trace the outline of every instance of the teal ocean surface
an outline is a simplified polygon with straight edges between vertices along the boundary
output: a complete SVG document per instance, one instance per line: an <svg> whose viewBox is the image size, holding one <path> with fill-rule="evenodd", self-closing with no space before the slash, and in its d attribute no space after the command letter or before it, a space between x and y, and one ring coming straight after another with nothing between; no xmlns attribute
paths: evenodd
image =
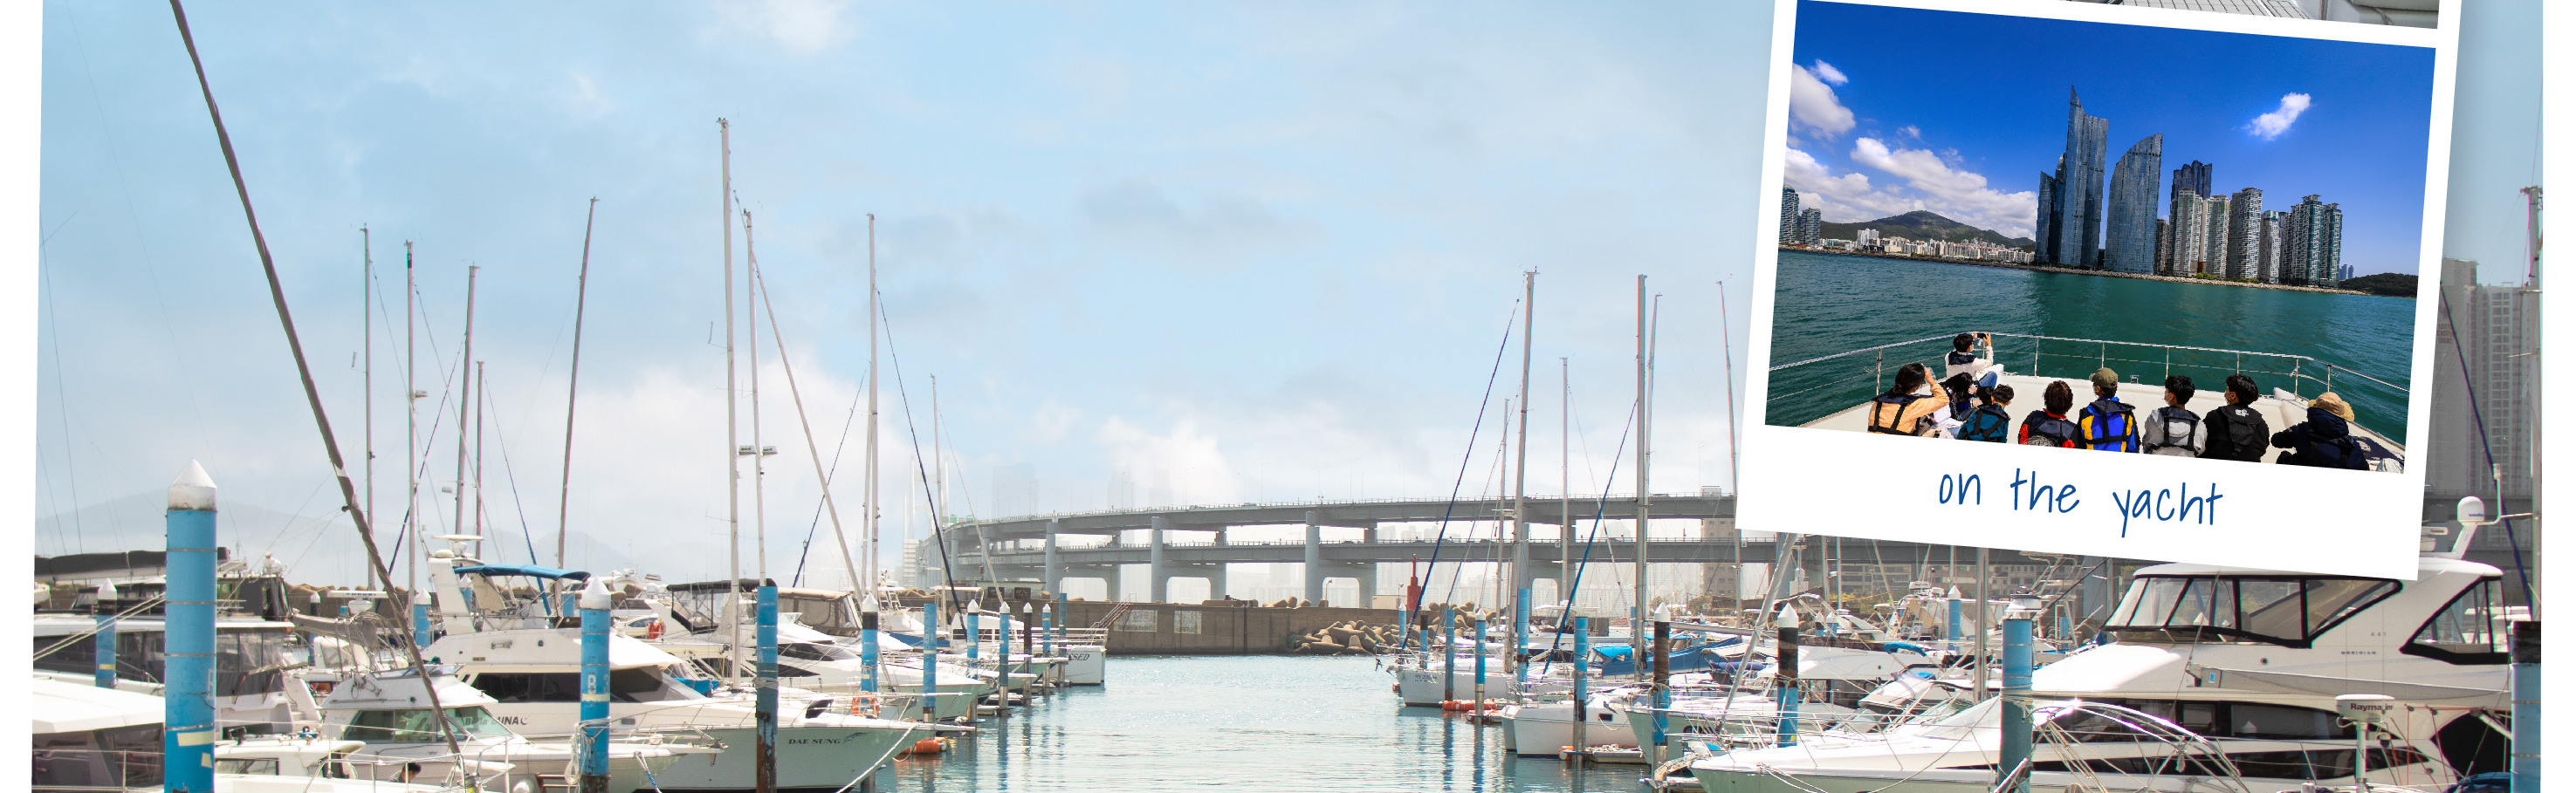
<svg viewBox="0 0 2576 793"><path fill-rule="evenodd" d="M1578 772L1551 758L1516 759L1504 755L1501 726L1482 726L1426 708L1403 708L1389 688L1394 679L1367 658L1343 656L1111 657L1105 686L1066 690L1005 717L980 720L978 734L960 739L958 749L943 756L901 759L877 780L883 791L1169 791L1214 789L1264 791L1634 791L1644 766L1606 766Z"/></svg>
<svg viewBox="0 0 2576 793"><path fill-rule="evenodd" d="M1889 344L1937 336L1941 339L1775 369L1770 376L1766 423L1793 427L1853 406L1886 387L1895 369L1912 360L1938 367L1952 334L1974 331L2058 339L1997 337L1998 360L2008 371L2066 378L2082 393L2083 379L2104 364L2135 382L2161 382L2168 373L2185 374L2201 389L2218 389L2231 371L2251 375L2265 393L2284 388L2308 397L2331 389L2351 402L2361 425L2404 444L2416 300L2031 271L1966 264L1782 250L1772 320L1773 367ZM2193 347L2207 350L2174 350L2146 345Z"/></svg>

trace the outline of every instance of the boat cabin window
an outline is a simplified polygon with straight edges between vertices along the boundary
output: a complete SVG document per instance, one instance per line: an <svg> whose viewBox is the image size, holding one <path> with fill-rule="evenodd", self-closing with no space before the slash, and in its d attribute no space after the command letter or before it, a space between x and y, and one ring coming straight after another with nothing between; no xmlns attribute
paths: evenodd
<svg viewBox="0 0 2576 793"><path fill-rule="evenodd" d="M41 733L33 734L32 785L33 790L159 788L162 784L162 726L156 723L81 732Z"/></svg>
<svg viewBox="0 0 2576 793"><path fill-rule="evenodd" d="M428 708L393 710L362 710L355 712L341 735L341 739L373 743L423 743L440 739L436 721ZM449 719L463 737L508 737L513 734L481 705L447 709Z"/></svg>
<svg viewBox="0 0 2576 793"><path fill-rule="evenodd" d="M469 684L496 700L505 703L546 702L577 703L580 699L579 672L538 673L502 672L484 672L474 675ZM635 702L656 699L663 689L662 681L651 669L613 669L608 677L612 701Z"/></svg>
<svg viewBox="0 0 2576 793"><path fill-rule="evenodd" d="M2230 752L2224 755L2240 777L2248 779L2262 778L2307 781L2347 780L2352 774L2354 749L2348 748ZM2231 776L2207 754L2167 752L2155 756L2101 758L2073 762L2054 760L2033 762L2032 770L2040 772L2069 772L2076 765L2095 773L2213 777L2224 778ZM2373 771L2421 764L2430 761L2425 755L2407 748L2375 747L2370 750L2369 768Z"/></svg>
<svg viewBox="0 0 2576 793"><path fill-rule="evenodd" d="M2141 576L2134 580L2106 626L2124 638L2172 641L2232 640L2266 642L2294 647L2309 647L2321 634L2397 591L2399 584L2387 579L2304 576Z"/></svg>
<svg viewBox="0 0 2576 793"><path fill-rule="evenodd" d="M221 774L267 775L279 775L279 761L275 758L249 758L229 759L217 758L214 772Z"/></svg>
<svg viewBox="0 0 2576 793"><path fill-rule="evenodd" d="M818 645L806 642L788 642L779 644L778 651L781 657L794 659L816 661L856 660L857 656L846 649L830 645Z"/></svg>
<svg viewBox="0 0 2576 793"><path fill-rule="evenodd" d="M2247 702L2087 698L2091 701L2130 708L2174 723L2203 737L2281 740L2351 740L2352 731L2340 725L2334 712L2302 707ZM2140 736L2136 729L2117 722L2112 716L2094 711L2069 711L2054 722L2082 741L2124 741Z"/></svg>
<svg viewBox="0 0 2576 793"><path fill-rule="evenodd" d="M285 629L219 629L215 639L216 660L215 693L220 696L247 696L284 691L283 669L288 665ZM164 633L159 630L128 630L117 633L116 663L118 678L159 683L164 663ZM34 638L34 668L89 676L96 670L96 641L88 635L65 644L62 636L39 636Z"/></svg>
<svg viewBox="0 0 2576 793"><path fill-rule="evenodd" d="M2503 664L2509 662L2511 628L2501 575L2483 578L2461 593L2420 627L2401 650L2407 654L2433 658L2456 664Z"/></svg>

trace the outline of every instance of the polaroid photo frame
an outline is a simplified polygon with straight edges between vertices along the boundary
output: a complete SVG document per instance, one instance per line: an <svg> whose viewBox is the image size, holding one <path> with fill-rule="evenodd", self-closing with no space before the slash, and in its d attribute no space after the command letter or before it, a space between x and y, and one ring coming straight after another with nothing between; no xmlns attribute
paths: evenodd
<svg viewBox="0 0 2576 793"><path fill-rule="evenodd" d="M2442 0L2431 28L2045 0L1782 0L1775 15L1764 185L1781 195L1780 213L1758 218L1747 409L1740 525L1776 531L2411 579L2419 556L2430 389L2436 303L2364 293L2410 274L2437 279L2451 123L2457 2Z"/></svg>

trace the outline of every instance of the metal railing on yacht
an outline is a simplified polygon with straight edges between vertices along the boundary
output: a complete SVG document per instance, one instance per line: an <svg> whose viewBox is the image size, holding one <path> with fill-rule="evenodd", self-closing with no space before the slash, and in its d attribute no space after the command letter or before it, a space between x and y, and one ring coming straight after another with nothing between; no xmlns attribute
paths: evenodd
<svg viewBox="0 0 2576 793"><path fill-rule="evenodd" d="M1997 341L1993 361L2008 368L2027 363L2023 374L2041 375L2050 361L2080 365L2088 357L2095 368L2151 366L2164 373L2191 370L2253 375L2266 388L2278 388L2304 399L2333 390L2402 408L2391 413L2401 416L2411 389L2333 362L2305 355L2206 347L1996 332L1987 334ZM1883 391L1893 371L1908 363L1922 363L1938 371L1955 333L1888 343L1771 366L1768 371L1778 373L1803 367L1850 368L1830 381L1768 396L1773 404L1812 394L1826 397L1845 396L1857 402ZM2028 349L2016 349L2001 342L2006 339L2028 341ZM2217 382L2205 385L2204 390L2216 390ZM2139 375L2132 373L2131 382L2140 382Z"/></svg>

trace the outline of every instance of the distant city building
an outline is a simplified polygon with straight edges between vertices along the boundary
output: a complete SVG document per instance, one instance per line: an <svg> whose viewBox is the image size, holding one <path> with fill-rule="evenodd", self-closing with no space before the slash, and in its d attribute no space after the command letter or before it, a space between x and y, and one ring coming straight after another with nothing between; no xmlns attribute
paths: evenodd
<svg viewBox="0 0 2576 793"><path fill-rule="evenodd" d="M2224 223L2223 209L2211 203L2211 199L2189 191L2174 196L2167 236L2169 274L2184 276L2206 274L2223 269L2223 259L2214 262L2209 255L2212 237L2223 239Z"/></svg>
<svg viewBox="0 0 2576 793"><path fill-rule="evenodd" d="M2212 165L2195 160L2173 170L2171 194L2177 201L2182 192L2188 191L2204 197L2212 194Z"/></svg>
<svg viewBox="0 0 2576 793"><path fill-rule="evenodd" d="M2055 172L2041 177L2038 246L2042 259L2061 266L2096 268L2100 266L2104 203L2107 120L2086 114L2074 90L2071 86L2065 147Z"/></svg>
<svg viewBox="0 0 2576 793"><path fill-rule="evenodd" d="M2477 263L2444 258L2437 290L2441 303L2437 310L2429 463L2426 484L2427 496L2448 499L2470 494L2495 499L2499 466L2505 498L2524 499L2531 495L2531 439L2527 429L2540 408L2538 357L2524 354L2538 349L2538 295L2526 286L2487 286L2476 284ZM2490 515L2504 511L2491 504Z"/></svg>
<svg viewBox="0 0 2576 793"><path fill-rule="evenodd" d="M2319 286L2332 286L2341 279L2340 245L2343 219L2338 205L2319 201L2320 196L2311 194L2290 210L2284 224L2283 282Z"/></svg>
<svg viewBox="0 0 2576 793"><path fill-rule="evenodd" d="M1802 240L1800 223L1801 211L1801 198L1795 189L1783 186L1781 202L1779 241L1784 244L1795 244Z"/></svg>
<svg viewBox="0 0 2576 793"><path fill-rule="evenodd" d="M2228 222L2231 202L2227 195L2204 197L2202 218L2205 225L2200 234L2203 249L2196 254L2204 272L2212 276L2223 277L2227 275Z"/></svg>
<svg viewBox="0 0 2576 793"><path fill-rule="evenodd" d="M2347 281L2353 279L2353 265L2344 264L2338 276L2338 281Z"/></svg>
<svg viewBox="0 0 2576 793"><path fill-rule="evenodd" d="M2156 218L2155 195L2162 175L2161 158L2162 136L2157 133L2139 141L2124 154L2113 171L2108 186L2108 226L2105 236L2106 246L2102 254L2102 268L2112 271L2143 274L2156 271Z"/></svg>
<svg viewBox="0 0 2576 793"><path fill-rule="evenodd" d="M2264 215L2261 189L2247 187L2230 196L2227 214L2224 256L2226 263L2226 273L2229 278L2260 280L2262 273L2262 247L2261 220Z"/></svg>
<svg viewBox="0 0 2576 793"><path fill-rule="evenodd" d="M2282 254L2284 246L2283 226L2286 213L2281 211L2265 211L2259 222L2260 253L2259 260L2260 280L2267 283L2281 282Z"/></svg>
<svg viewBox="0 0 2576 793"><path fill-rule="evenodd" d="M2168 219L2158 219L2156 230L2156 248L2155 273L2162 275L2171 275L2171 262L2169 237L2171 224Z"/></svg>
<svg viewBox="0 0 2576 793"><path fill-rule="evenodd" d="M1821 241L1822 229L1821 212L1817 209L1810 208L1801 210L1797 218L1797 226L1800 244L1814 246Z"/></svg>
<svg viewBox="0 0 2576 793"><path fill-rule="evenodd" d="M1875 240L1880 236L1875 229L1860 229L1855 236L1855 241L1859 243L1865 244Z"/></svg>

